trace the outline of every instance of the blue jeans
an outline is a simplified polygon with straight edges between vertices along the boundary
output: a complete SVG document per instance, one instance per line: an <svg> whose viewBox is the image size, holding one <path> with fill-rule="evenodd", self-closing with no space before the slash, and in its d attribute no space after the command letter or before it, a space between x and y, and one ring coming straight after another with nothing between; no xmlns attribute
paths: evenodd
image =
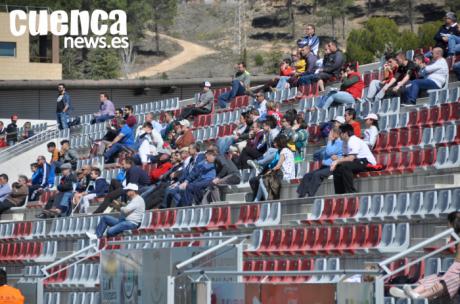
<svg viewBox="0 0 460 304"><path fill-rule="evenodd" d="M234 97L244 95L245 91L244 87L239 80L233 80L232 83L232 87L230 91L228 92L222 93L218 98L218 104L220 108L226 108L228 102L229 103Z"/></svg>
<svg viewBox="0 0 460 304"><path fill-rule="evenodd" d="M107 231L107 236L112 237L121 233L124 231L137 229L139 225L133 222L127 221L123 218L116 218L112 216L104 215L100 220L96 228L96 234L98 238L103 238L104 233L108 226L111 227Z"/></svg>
<svg viewBox="0 0 460 304"><path fill-rule="evenodd" d="M460 62L458 62L453 65L453 70L456 75L457 79L460 80Z"/></svg>
<svg viewBox="0 0 460 304"><path fill-rule="evenodd" d="M56 113L57 117L57 121L59 129L66 129L70 126L68 126L70 116L69 115L67 112L62 112L60 113Z"/></svg>
<svg viewBox="0 0 460 304"><path fill-rule="evenodd" d="M217 145L219 149L219 153L222 155L223 155L228 152L229 147L234 143L234 139L233 136L224 136L226 137L222 137L217 140Z"/></svg>
<svg viewBox="0 0 460 304"><path fill-rule="evenodd" d="M167 188L162 204L160 206L161 209L169 208L173 208L177 206L180 203L181 199L181 195L183 191L179 189L179 186L177 186L173 188Z"/></svg>
<svg viewBox="0 0 460 304"><path fill-rule="evenodd" d="M255 162L261 166L265 166L271 163L275 157L276 153L277 153L278 149L274 148L268 148L268 150L263 154L262 158Z"/></svg>
<svg viewBox="0 0 460 304"><path fill-rule="evenodd" d="M120 143L114 143L111 148L107 150L104 154L105 161L106 163L110 163L114 162L114 159L113 159L119 152L125 148L126 148L126 146Z"/></svg>
<svg viewBox="0 0 460 304"><path fill-rule="evenodd" d="M71 207L71 201L73 196L73 192L64 192L59 203L59 208L61 211L61 215L66 216L70 215Z"/></svg>
<svg viewBox="0 0 460 304"><path fill-rule="evenodd" d="M331 92L320 100L320 102L318 105L319 108L328 109L331 105L333 102L344 104L353 104L355 103L355 99L350 93L343 91L334 91L332 92Z"/></svg>
<svg viewBox="0 0 460 304"><path fill-rule="evenodd" d="M308 85L318 81L319 79L319 78L318 74L306 74L308 75L301 76L298 81L298 84L299 86L304 85Z"/></svg>
<svg viewBox="0 0 460 304"><path fill-rule="evenodd" d="M456 53L460 53L460 36L450 35L448 39L448 55L454 56Z"/></svg>
<svg viewBox="0 0 460 304"><path fill-rule="evenodd" d="M431 89L440 89L437 84L433 81L429 79L418 79L410 82L410 84L406 89L405 94L407 102L414 104L416 103L416 100L419 94L420 89L430 90Z"/></svg>
<svg viewBox="0 0 460 304"><path fill-rule="evenodd" d="M268 200L268 192L264 184L263 179L264 178L260 178L259 181L259 185L258 190L254 199L254 202L265 201L267 198Z"/></svg>
<svg viewBox="0 0 460 304"><path fill-rule="evenodd" d="M286 84L290 78L291 77L285 76L281 76L279 79L278 84L277 82L276 90L281 91L285 89L286 85Z"/></svg>
<svg viewBox="0 0 460 304"><path fill-rule="evenodd" d="M178 207L185 207L190 206L194 203L196 204L200 204L204 193L206 188L210 185L211 181L209 180L202 180L204 181L193 182L187 185L185 191L181 192L181 199L179 204Z"/></svg>

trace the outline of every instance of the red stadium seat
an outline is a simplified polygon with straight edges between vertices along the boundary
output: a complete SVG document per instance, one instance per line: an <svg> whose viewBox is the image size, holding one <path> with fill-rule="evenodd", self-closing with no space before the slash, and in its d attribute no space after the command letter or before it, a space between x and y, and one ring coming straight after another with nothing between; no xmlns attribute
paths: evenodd
<svg viewBox="0 0 460 304"><path fill-rule="evenodd" d="M408 126L414 126L418 124L419 118L419 114L418 110L413 110L415 111L410 111L409 114Z"/></svg>
<svg viewBox="0 0 460 304"><path fill-rule="evenodd" d="M292 245L290 248L290 253L293 254L303 254L306 244L307 229L305 228L297 228L295 229L294 230L294 237Z"/></svg>
<svg viewBox="0 0 460 304"><path fill-rule="evenodd" d="M291 228L287 228L289 229L285 229L283 238L281 243L279 247L279 249L283 254L290 253L294 243L296 230Z"/></svg>
<svg viewBox="0 0 460 304"><path fill-rule="evenodd" d="M357 213L359 209L359 198L357 197L350 197L346 198L346 205L344 211L343 217L345 218L349 218L354 217Z"/></svg>
<svg viewBox="0 0 460 304"><path fill-rule="evenodd" d="M378 139L376 143L374 150L376 152L386 151L387 148L389 144L389 133L387 132L380 132Z"/></svg>
<svg viewBox="0 0 460 304"><path fill-rule="evenodd" d="M409 137L408 144L411 145L418 145L421 143L422 137L422 128L419 126L413 126L415 127L411 127L409 133Z"/></svg>

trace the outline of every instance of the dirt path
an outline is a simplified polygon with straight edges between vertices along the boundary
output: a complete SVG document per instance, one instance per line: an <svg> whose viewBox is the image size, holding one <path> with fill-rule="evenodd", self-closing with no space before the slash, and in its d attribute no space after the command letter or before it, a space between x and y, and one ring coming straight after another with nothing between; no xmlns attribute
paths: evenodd
<svg viewBox="0 0 460 304"><path fill-rule="evenodd" d="M182 52L155 65L133 73L129 74L127 78L132 79L143 77L151 77L161 73L169 71L179 67L198 58L199 57L216 53L216 51L200 45L189 42L184 40L178 39L162 34L160 34L161 37L168 39L177 43L183 48ZM152 36L155 34L151 31L147 31L146 34Z"/></svg>

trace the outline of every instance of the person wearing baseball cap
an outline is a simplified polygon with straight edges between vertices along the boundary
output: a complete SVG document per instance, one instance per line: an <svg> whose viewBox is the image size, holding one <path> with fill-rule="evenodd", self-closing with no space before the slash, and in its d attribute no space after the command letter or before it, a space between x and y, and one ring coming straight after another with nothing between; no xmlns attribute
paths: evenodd
<svg viewBox="0 0 460 304"><path fill-rule="evenodd" d="M457 19L455 13L451 12L447 12L444 18L445 23L440 27L434 38L435 42L435 47L439 47L444 50L444 55L447 55L449 51L451 53L455 51L455 47L457 39L453 38L450 39L450 37L455 36L460 36L460 32L458 28ZM428 58L432 56L427 56ZM460 40L460 37L457 38ZM450 49L449 47L450 44ZM428 55L432 54L427 54Z"/></svg>
<svg viewBox="0 0 460 304"><path fill-rule="evenodd" d="M190 107L185 108L179 118L180 120L189 118L190 116L194 116L208 114L212 112L214 101L214 94L211 88L211 84L209 81L205 81L202 85L202 92L197 95L195 99L196 99L196 104Z"/></svg>
<svg viewBox="0 0 460 304"><path fill-rule="evenodd" d="M118 235L124 231L137 229L141 224L145 211L145 201L138 193L139 189L138 185L133 183L129 183L122 189L125 191L128 198L128 204L120 209L121 215L119 218L107 215L103 215L96 228L96 236L88 233L87 234L90 239L98 238L102 238L107 229L106 237L112 237Z"/></svg>
<svg viewBox="0 0 460 304"><path fill-rule="evenodd" d="M18 128L16 122L17 124L18 116L15 114L11 116L11 123L9 124L8 125L6 129L7 136L6 137L8 145L10 146L15 145L18 139Z"/></svg>
<svg viewBox="0 0 460 304"><path fill-rule="evenodd" d="M376 143L378 137L379 131L378 120L378 116L373 113L369 113L364 119L366 128L364 132L364 142L368 145L371 150L373 149Z"/></svg>
<svg viewBox="0 0 460 304"><path fill-rule="evenodd" d="M191 130L190 129L190 123L187 119L183 119L178 122L178 127L177 127L179 135L176 140L175 143L176 147L179 149L186 147L190 145L195 142L195 139Z"/></svg>

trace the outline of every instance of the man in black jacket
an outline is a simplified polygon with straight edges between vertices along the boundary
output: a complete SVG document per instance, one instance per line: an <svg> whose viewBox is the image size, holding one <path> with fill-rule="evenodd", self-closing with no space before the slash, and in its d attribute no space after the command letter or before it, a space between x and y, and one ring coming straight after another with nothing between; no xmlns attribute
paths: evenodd
<svg viewBox="0 0 460 304"><path fill-rule="evenodd" d="M445 16L445 24L440 27L434 38L435 42L435 47L439 47L443 49L444 52L444 56L447 56L449 36L450 35L456 36L460 36L460 32L458 28L457 19L456 15L452 12L448 12ZM432 56L427 56L430 57Z"/></svg>
<svg viewBox="0 0 460 304"><path fill-rule="evenodd" d="M127 158L123 160L123 166L126 172L126 176L124 182L126 185L131 183L138 185L139 193L141 193L146 190L150 183L150 179L148 175L144 170L139 167L135 165L135 162L133 158ZM111 182L109 189L109 191L105 197L104 201L102 202L94 212L94 214L103 213L108 206L112 204L113 201L123 195L125 192L123 189L123 184L118 181L114 179Z"/></svg>
<svg viewBox="0 0 460 304"><path fill-rule="evenodd" d="M12 115L11 118L11 123L9 124L8 125L6 129L7 137L6 135L8 145L10 146L15 145L18 139L18 128L16 122L17 124L18 116L16 115Z"/></svg>
<svg viewBox="0 0 460 304"><path fill-rule="evenodd" d="M305 85L310 84L319 80L326 81L330 80L334 78L339 79L342 67L345 62L345 58L343 52L340 50L338 48L337 42L333 41L330 41L327 46L330 52L329 54L325 55L322 68L320 68L318 74L308 75L302 76L299 80L299 85Z"/></svg>
<svg viewBox="0 0 460 304"><path fill-rule="evenodd" d="M239 171L234 162L227 158L227 156L219 154L218 148L215 146L208 147L208 151L214 151L217 155L215 162L216 170L216 176L206 190L202 200L202 204L208 204L212 202L221 201L223 191L227 186L232 185L238 185L241 180L241 175Z"/></svg>
<svg viewBox="0 0 460 304"><path fill-rule="evenodd" d="M72 171L70 163L65 163L61 167L62 176L59 183L57 187L58 192L53 199L50 199L47 203L42 213L37 216L39 218L44 218L60 216L66 216L70 215L71 211L71 201L73 194L74 188L74 184L78 183L75 175Z"/></svg>

